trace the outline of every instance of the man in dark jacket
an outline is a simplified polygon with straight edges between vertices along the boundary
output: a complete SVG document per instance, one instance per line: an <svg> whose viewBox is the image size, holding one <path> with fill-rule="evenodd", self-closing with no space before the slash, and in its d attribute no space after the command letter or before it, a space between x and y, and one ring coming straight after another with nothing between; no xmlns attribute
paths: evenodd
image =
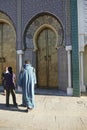
<svg viewBox="0 0 87 130"><path fill-rule="evenodd" d="M6 105L8 108L9 104L9 99L10 93L11 93L13 101L13 103L16 107L17 106L15 92L15 87L13 81L13 74L12 67L8 67L8 74L7 72L4 76L5 83L6 93Z"/></svg>

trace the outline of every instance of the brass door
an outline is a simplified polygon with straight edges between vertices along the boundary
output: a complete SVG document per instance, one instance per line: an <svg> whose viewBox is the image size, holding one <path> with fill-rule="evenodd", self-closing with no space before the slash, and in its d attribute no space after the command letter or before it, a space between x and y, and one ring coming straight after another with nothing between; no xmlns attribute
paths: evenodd
<svg viewBox="0 0 87 130"><path fill-rule="evenodd" d="M37 59L37 74L38 86L40 87L49 88L58 87L58 57L57 50L55 48L56 38L55 33L51 30L47 28L43 30L38 37L38 44Z"/></svg>
<svg viewBox="0 0 87 130"><path fill-rule="evenodd" d="M16 36L14 31L12 27L8 24L3 22L1 23L0 21L0 84L2 84L2 77L1 76L3 71L5 71L5 67L8 66L12 66L14 73L16 73L16 52L15 48L16 46L15 41L16 43L16 37L14 36Z"/></svg>

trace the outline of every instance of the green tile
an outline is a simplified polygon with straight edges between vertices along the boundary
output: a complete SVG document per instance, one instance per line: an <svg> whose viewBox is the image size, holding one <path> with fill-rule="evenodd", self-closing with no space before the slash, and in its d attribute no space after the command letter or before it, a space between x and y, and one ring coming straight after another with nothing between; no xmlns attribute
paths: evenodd
<svg viewBox="0 0 87 130"><path fill-rule="evenodd" d="M78 28L77 13L77 0L71 0L71 29L72 27L71 32L72 42L71 40L72 44L72 79L73 91L73 95L76 96L80 96L80 92L79 77L79 63L78 48Z"/></svg>

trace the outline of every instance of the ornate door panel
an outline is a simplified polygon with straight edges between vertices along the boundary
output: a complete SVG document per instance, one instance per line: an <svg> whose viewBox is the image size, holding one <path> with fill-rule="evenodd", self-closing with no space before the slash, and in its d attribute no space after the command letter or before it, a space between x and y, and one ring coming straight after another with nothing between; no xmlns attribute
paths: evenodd
<svg viewBox="0 0 87 130"><path fill-rule="evenodd" d="M0 84L2 84L1 75L3 71L4 71L6 66L12 66L14 73L16 73L16 52L15 48L16 44L15 46L16 37L15 33L13 29L9 24L3 22L1 23L0 24Z"/></svg>
<svg viewBox="0 0 87 130"><path fill-rule="evenodd" d="M46 75L47 71L47 67L46 54L46 44L45 31L44 31L40 33L38 40L38 46L37 59L37 74L38 84L40 87L44 87L45 86L46 88L47 84L47 73Z"/></svg>
<svg viewBox="0 0 87 130"><path fill-rule="evenodd" d="M57 50L55 48L55 44L56 40L55 33L51 30L47 28L43 30L40 34L38 38L38 44L37 59L37 72L38 86L41 87L49 88L52 87L57 87L58 85L58 61Z"/></svg>
<svg viewBox="0 0 87 130"><path fill-rule="evenodd" d="M56 49L55 48L56 39L55 34L53 31L49 30L48 31L48 62L49 68L48 66L49 70L48 75L49 75L48 78L49 76L48 83L49 87L58 87L58 52L57 54L58 50Z"/></svg>

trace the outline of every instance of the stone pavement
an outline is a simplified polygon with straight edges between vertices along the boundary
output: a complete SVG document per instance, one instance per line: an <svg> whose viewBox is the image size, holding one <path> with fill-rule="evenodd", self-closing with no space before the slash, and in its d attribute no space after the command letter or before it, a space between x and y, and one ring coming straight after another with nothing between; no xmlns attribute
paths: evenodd
<svg viewBox="0 0 87 130"><path fill-rule="evenodd" d="M65 95L64 96L56 95L51 95L51 93L47 95L48 94L43 93L35 94L35 96L36 108L32 110L27 113L25 111L26 108L24 107L20 107L21 101L22 96L21 93L16 93L17 100L19 107L18 105L18 109L13 107L12 104L12 99L10 95L10 103L11 105L8 109L5 105L5 94L4 96L2 90L0 93L0 130L87 130L87 96L75 97L69 97Z"/></svg>

